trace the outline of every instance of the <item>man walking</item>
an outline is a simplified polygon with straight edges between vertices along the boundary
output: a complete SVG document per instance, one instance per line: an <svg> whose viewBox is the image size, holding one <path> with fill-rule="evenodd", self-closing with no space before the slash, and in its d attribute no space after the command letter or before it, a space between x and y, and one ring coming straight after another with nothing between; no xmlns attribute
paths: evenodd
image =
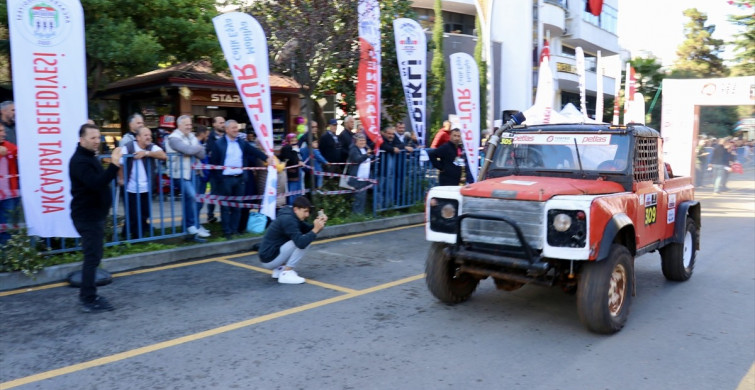
<svg viewBox="0 0 755 390"><path fill-rule="evenodd" d="M205 155L205 149L199 142L192 132L192 118L188 115L183 115L178 118L177 123L178 128L171 133L166 143L167 152L175 155L171 157L169 165L170 174L175 186L181 188L183 207L183 217L186 224L186 232L191 235L202 238L210 237L210 233L203 227L199 223L196 206L196 190L192 180L192 157L200 161Z"/></svg>
<svg viewBox="0 0 755 390"><path fill-rule="evenodd" d="M281 209L272 224L268 228L259 247L259 256L263 267L273 270L272 277L277 279L280 284L299 284L304 283L305 279L299 276L294 269L306 252L318 233L324 228L328 218L323 212L314 221L314 225L304 222L310 215L311 203L306 197L300 196L295 199L292 207L287 206Z"/></svg>
<svg viewBox="0 0 755 390"><path fill-rule="evenodd" d="M116 176L120 167L122 152L121 148L116 148L112 151L111 162L106 171L95 155L100 145L100 132L97 126L90 124L85 124L80 127L79 134L79 143L76 150L69 163L69 173L71 181L71 217L75 227L80 236L83 255L82 277L79 295L82 312L99 312L113 310L113 306L103 297L98 295L95 283L95 274L104 252L104 238L105 220L112 203L112 198L109 184Z"/></svg>
<svg viewBox="0 0 755 390"><path fill-rule="evenodd" d="M127 154L134 157L123 157L121 163L125 168L125 187L127 196L128 214L128 231L124 225L124 236L131 239L145 237L150 228L149 222L151 211L151 203L149 194L157 162L155 160L166 160L167 156L160 147L152 143L152 134L149 128L143 127L137 130L136 140L125 144L124 147ZM123 178L123 169L119 175Z"/></svg>
<svg viewBox="0 0 755 390"><path fill-rule="evenodd" d="M210 164L224 166L223 170L212 170L211 176L215 177L214 182L218 183L218 194L225 196L243 196L245 187L245 177L243 169L245 157L251 156L263 161L268 159L267 155L244 140L239 138L239 124L234 120L227 120L225 124L225 136L216 141L211 149ZM239 207L221 206L221 223L225 238L230 239L238 230L240 215Z"/></svg>
<svg viewBox="0 0 755 390"><path fill-rule="evenodd" d="M16 217L20 201L18 173L18 151L17 147L6 139L7 132L4 125L0 124L0 225L7 224L15 224L19 221ZM4 244L11 236L4 227L0 227L0 245Z"/></svg>
<svg viewBox="0 0 755 390"><path fill-rule="evenodd" d="M451 127L452 123L447 120L443 122L442 127L436 134L431 144L431 148L437 148L450 141Z"/></svg>

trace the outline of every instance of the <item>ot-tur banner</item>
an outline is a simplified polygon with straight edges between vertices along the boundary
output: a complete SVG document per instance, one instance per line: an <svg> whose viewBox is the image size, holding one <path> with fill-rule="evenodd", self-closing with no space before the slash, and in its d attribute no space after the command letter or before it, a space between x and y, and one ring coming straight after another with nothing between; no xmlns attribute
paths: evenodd
<svg viewBox="0 0 755 390"><path fill-rule="evenodd" d="M586 87L585 64L585 58L583 49L580 47L576 47L576 64L579 81L580 101L580 111L583 117L583 122L587 122L588 118L586 104Z"/></svg>
<svg viewBox="0 0 755 390"><path fill-rule="evenodd" d="M398 63L408 111L413 131L417 136L420 145L425 145L426 91L426 64L427 52L426 37L421 27L415 20L403 18L393 20L397 57Z"/></svg>
<svg viewBox="0 0 755 390"><path fill-rule="evenodd" d="M380 16L380 12L377 0L359 0L358 9L359 18L358 23L358 29L360 49L360 58L358 70L358 81L356 91L356 106L362 123L368 136L374 142L376 153L382 142L380 131L381 96L380 92L381 80L381 71Z"/></svg>
<svg viewBox="0 0 755 390"><path fill-rule="evenodd" d="M453 100L460 127L463 144L469 167L472 181L476 181L478 173L478 161L480 142L479 71L476 63L473 57L465 53L455 53L450 56Z"/></svg>
<svg viewBox="0 0 755 390"><path fill-rule="evenodd" d="M87 107L86 72L83 10L78 0L47 0L43 1L7 0L14 92L21 192L28 234L43 237L79 237L70 218L71 194L68 163L77 146L79 127L87 121Z"/></svg>
<svg viewBox="0 0 755 390"><path fill-rule="evenodd" d="M233 78L256 134L258 143L269 157L273 155L272 118L271 101L269 79L269 62L266 37L259 23L250 15L237 12L232 12L216 16L213 21L218 38L227 61ZM275 198L267 195L276 192L277 176L274 169L268 168L268 176L261 211L272 219L275 219Z"/></svg>

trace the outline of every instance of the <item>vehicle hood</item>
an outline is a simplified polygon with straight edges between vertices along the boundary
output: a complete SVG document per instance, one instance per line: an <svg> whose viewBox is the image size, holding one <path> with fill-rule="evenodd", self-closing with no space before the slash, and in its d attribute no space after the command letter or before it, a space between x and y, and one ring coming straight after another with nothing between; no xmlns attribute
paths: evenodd
<svg viewBox="0 0 755 390"><path fill-rule="evenodd" d="M489 179L481 182L468 185L461 189L461 195L466 196L524 200L545 201L557 195L593 195L626 192L621 184L609 181L533 176L508 176Z"/></svg>

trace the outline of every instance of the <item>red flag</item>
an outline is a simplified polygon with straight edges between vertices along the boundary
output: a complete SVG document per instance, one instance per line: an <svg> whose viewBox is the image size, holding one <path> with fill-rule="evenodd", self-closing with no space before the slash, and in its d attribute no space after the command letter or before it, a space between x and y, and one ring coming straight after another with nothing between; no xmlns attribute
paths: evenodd
<svg viewBox="0 0 755 390"><path fill-rule="evenodd" d="M360 37L360 59L358 71L358 79L356 93L356 103L359 113L361 122L364 126L366 134L375 145L376 150L379 148L383 141L380 131L380 111L379 92L380 88L378 72L379 66L375 52L371 44Z"/></svg>
<svg viewBox="0 0 755 390"><path fill-rule="evenodd" d="M601 12L602 12L603 0L587 0L586 2L586 6L585 11L589 12L595 16L600 16Z"/></svg>
<svg viewBox="0 0 755 390"><path fill-rule="evenodd" d="M544 42L542 50L540 54L539 63L543 63L542 62L544 58L548 58L550 61L550 56L549 43L547 39L545 39Z"/></svg>
<svg viewBox="0 0 755 390"><path fill-rule="evenodd" d="M632 67L630 67L630 71L629 80L630 82L628 88L628 95L630 95L626 97L629 101L633 101L634 99L634 95L636 92L636 84L635 69Z"/></svg>

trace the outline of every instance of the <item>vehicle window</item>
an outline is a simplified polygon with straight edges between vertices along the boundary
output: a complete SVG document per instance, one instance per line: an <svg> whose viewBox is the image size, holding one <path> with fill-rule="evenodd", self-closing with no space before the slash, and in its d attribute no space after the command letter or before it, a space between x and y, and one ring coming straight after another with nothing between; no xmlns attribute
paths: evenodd
<svg viewBox="0 0 755 390"><path fill-rule="evenodd" d="M505 134L494 157L492 169L510 169L535 170L539 169L572 171L579 170L579 161L581 160L582 168L587 171L624 171L627 167L627 161L629 154L629 137L615 134L524 134Z"/></svg>

